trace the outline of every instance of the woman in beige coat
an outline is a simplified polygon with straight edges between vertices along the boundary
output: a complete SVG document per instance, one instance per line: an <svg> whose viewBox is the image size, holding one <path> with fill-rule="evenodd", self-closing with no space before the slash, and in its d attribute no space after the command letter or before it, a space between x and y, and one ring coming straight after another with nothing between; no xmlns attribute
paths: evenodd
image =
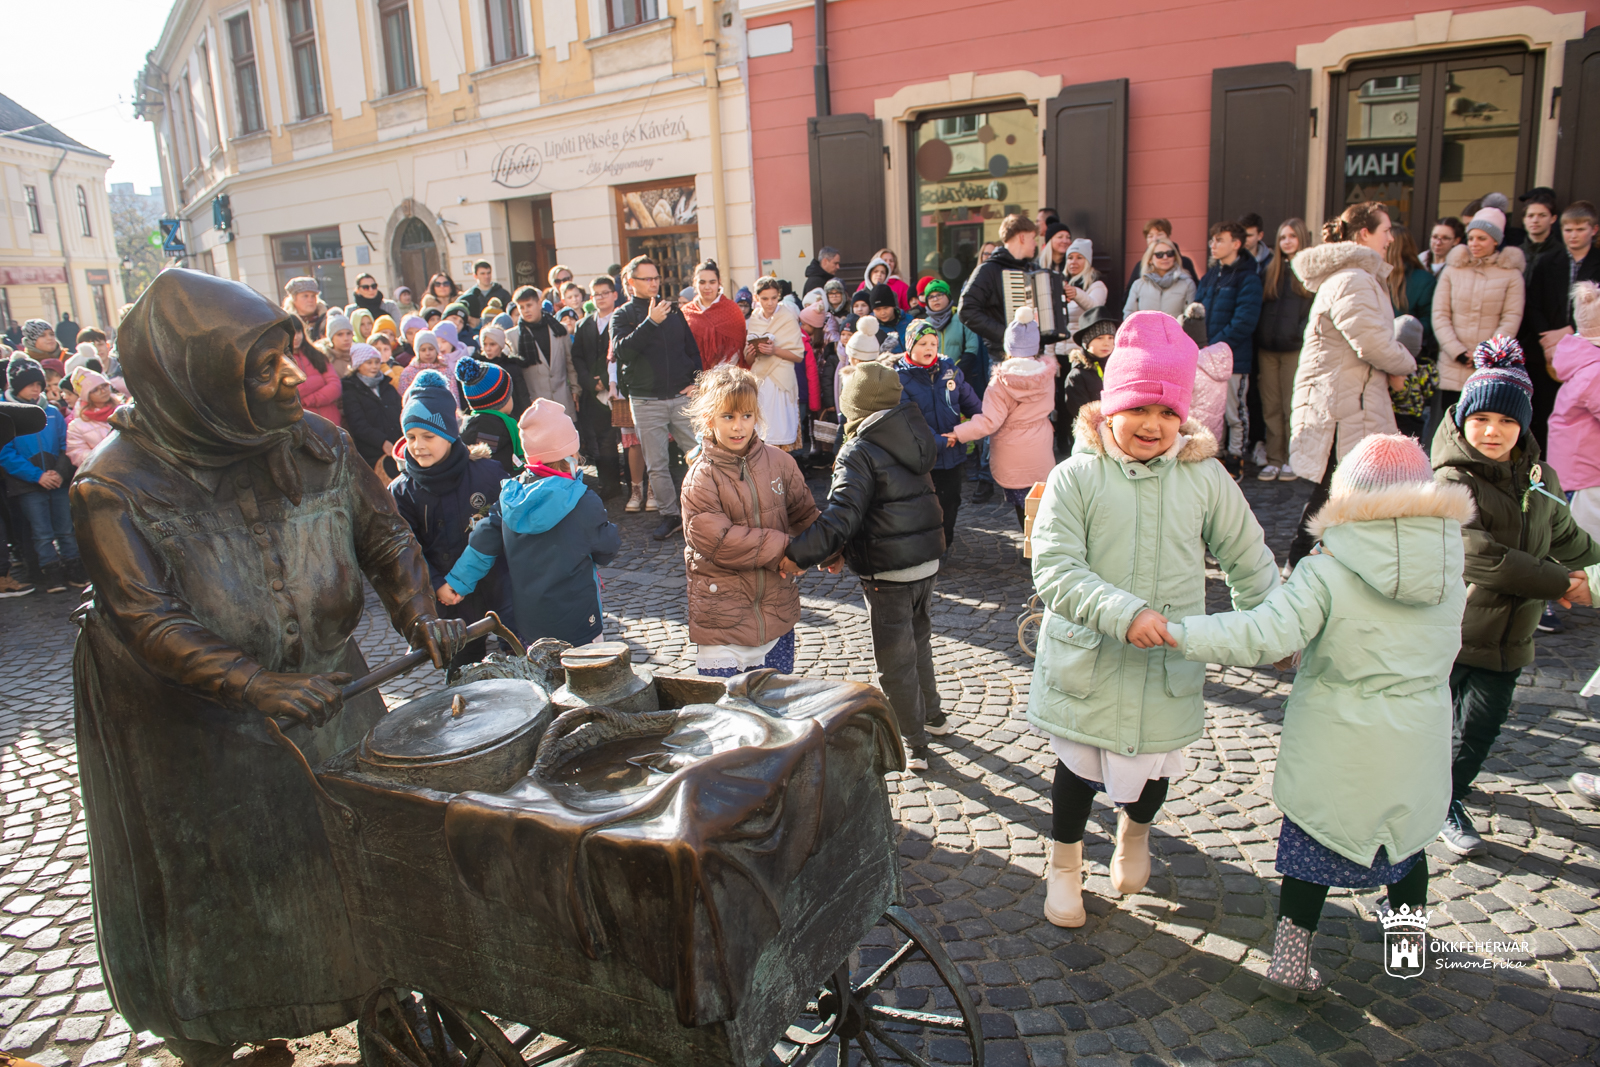
<svg viewBox="0 0 1600 1067"><path fill-rule="evenodd" d="M1496 207L1483 207L1467 225L1466 242L1451 249L1437 283L1432 308L1433 328L1440 347L1439 371L1442 408L1447 409L1458 400L1463 385L1473 371L1471 354L1479 343L1495 335L1515 337L1522 321L1525 293L1523 271L1526 262L1521 249L1501 246L1505 221L1504 213Z"/></svg>
<svg viewBox="0 0 1600 1067"><path fill-rule="evenodd" d="M1421 344L1421 324L1411 316L1396 317L1383 281L1390 269L1383 256L1392 239L1392 223L1382 203L1369 202L1353 205L1322 227L1323 244L1296 252L1290 264L1306 289L1314 294L1295 376L1290 431L1290 463L1297 476L1316 482L1288 555L1291 567L1309 553L1315 542L1305 524L1327 501L1334 464L1369 434L1397 432L1389 392L1389 376L1406 376L1415 371L1415 352ZM1408 345L1396 340L1404 325Z"/></svg>

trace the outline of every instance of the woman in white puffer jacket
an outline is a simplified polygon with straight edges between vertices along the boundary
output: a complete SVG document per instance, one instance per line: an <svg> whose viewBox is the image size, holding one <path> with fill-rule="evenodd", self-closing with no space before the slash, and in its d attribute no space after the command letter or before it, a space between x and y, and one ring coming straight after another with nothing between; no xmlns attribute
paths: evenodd
<svg viewBox="0 0 1600 1067"><path fill-rule="evenodd" d="M1470 356L1478 344L1494 336L1516 337L1521 324L1525 302L1524 253L1517 247L1501 247L1506 217L1501 207L1485 206L1468 222L1465 242L1451 249L1437 283L1432 306L1433 329L1439 344L1439 385L1443 409L1456 402L1464 383L1474 370ZM1484 199L1492 206L1498 193ZM1502 207L1506 198L1499 196Z"/></svg>

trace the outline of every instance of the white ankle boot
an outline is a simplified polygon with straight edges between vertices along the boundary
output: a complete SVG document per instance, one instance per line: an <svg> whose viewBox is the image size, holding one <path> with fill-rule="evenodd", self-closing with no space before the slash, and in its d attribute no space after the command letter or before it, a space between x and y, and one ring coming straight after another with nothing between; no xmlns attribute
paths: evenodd
<svg viewBox="0 0 1600 1067"><path fill-rule="evenodd" d="M1148 846L1150 824L1133 821L1125 811L1119 811L1115 849L1110 864L1110 875L1113 888L1121 895L1133 894L1143 889L1148 881L1151 867Z"/></svg>
<svg viewBox="0 0 1600 1067"><path fill-rule="evenodd" d="M1051 840L1047 880L1047 893L1044 909L1045 917L1054 925L1071 928L1080 927L1087 921L1082 898L1083 841L1069 844Z"/></svg>

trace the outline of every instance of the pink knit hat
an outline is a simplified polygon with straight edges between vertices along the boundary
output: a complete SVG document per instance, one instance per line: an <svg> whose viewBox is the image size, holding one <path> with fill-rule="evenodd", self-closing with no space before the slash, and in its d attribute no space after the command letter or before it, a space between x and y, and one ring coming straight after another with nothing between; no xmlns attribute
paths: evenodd
<svg viewBox="0 0 1600 1067"><path fill-rule="evenodd" d="M579 449L579 433L561 403L540 397L521 416L518 423L525 460L529 463L547 463L563 459L576 454Z"/></svg>
<svg viewBox="0 0 1600 1067"><path fill-rule="evenodd" d="M1397 433L1366 436L1338 464L1330 484L1330 493L1374 491L1404 484L1431 483L1434 479L1430 461L1419 444L1409 436Z"/></svg>
<svg viewBox="0 0 1600 1067"><path fill-rule="evenodd" d="M1126 410L1153 404L1166 405L1186 421L1189 416L1198 358L1198 347L1173 317L1159 311L1139 311L1130 316L1116 332L1113 351L1106 362L1101 399L1101 411L1107 416Z"/></svg>

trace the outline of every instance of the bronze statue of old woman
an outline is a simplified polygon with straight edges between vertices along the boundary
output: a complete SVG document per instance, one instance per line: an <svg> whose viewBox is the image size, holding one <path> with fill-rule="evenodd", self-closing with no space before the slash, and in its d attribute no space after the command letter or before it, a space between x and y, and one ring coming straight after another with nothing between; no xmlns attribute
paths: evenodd
<svg viewBox="0 0 1600 1067"><path fill-rule="evenodd" d="M93 587L74 661L78 750L88 822L99 951L113 1002L132 1028L157 1033L190 1066L217 1063L241 1043L318 1032L350 1022L381 977L368 972L354 946L328 845L308 782L290 755L273 740L265 718L275 716L313 763L356 742L384 712L376 692L344 702L339 687L366 668L352 635L365 609L363 575L379 595L395 630L441 665L461 646L465 624L438 619L423 554L382 484L338 427L300 407L292 318L244 285L186 270L168 270L152 283L118 330L119 351L132 400L113 415L114 434L83 464L70 492L74 524Z"/></svg>

